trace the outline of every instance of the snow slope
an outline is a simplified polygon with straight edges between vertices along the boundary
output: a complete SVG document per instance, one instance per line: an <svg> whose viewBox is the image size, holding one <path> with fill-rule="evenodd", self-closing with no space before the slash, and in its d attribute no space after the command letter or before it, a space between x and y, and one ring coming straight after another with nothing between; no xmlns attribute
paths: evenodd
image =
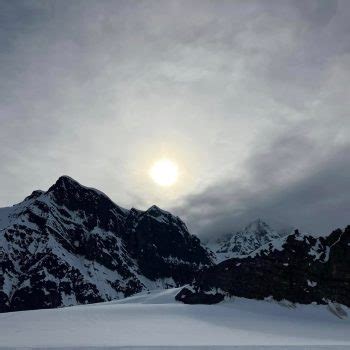
<svg viewBox="0 0 350 350"><path fill-rule="evenodd" d="M350 323L347 317L340 319L330 312L326 306L310 305L298 305L294 308L287 304L283 306L274 302L249 300L238 298L215 305L186 305L173 301L178 289L144 292L122 300L109 302L57 309L14 312L0 314L0 347L71 347L142 346L151 346L248 345L329 345L329 349L334 349L333 345L350 345Z"/></svg>

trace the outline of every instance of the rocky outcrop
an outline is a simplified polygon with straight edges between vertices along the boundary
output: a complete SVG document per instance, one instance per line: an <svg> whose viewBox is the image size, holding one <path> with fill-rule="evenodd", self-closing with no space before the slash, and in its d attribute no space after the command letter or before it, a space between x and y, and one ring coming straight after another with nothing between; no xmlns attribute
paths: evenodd
<svg viewBox="0 0 350 350"><path fill-rule="evenodd" d="M216 292L212 293L204 292L199 290L195 292L189 288L185 287L175 296L175 300L180 301L187 304L208 304L206 305L216 304L224 300L224 294Z"/></svg>
<svg viewBox="0 0 350 350"><path fill-rule="evenodd" d="M55 307L97 302L126 297L145 289L160 287L178 286L191 281L201 267L212 264L209 254L201 245L199 239L190 235L184 223L177 217L154 206L146 211L140 211L135 209L127 210L116 205L104 194L94 189L85 187L67 176L62 176L47 192L35 191L21 203L9 208L0 208L0 312Z"/></svg>
<svg viewBox="0 0 350 350"><path fill-rule="evenodd" d="M185 284L192 280L195 276L193 272L206 265L212 264L208 252L201 246L200 241L196 236L191 235L183 221L167 212L162 210L156 206L153 206L146 211L130 215L131 230L128 233L125 238L127 248L131 255L137 260L140 271L143 275L152 280L156 280L165 276L173 278L177 284Z"/></svg>
<svg viewBox="0 0 350 350"><path fill-rule="evenodd" d="M217 294L217 298L228 296L235 296L256 299L272 298L279 301L285 299L292 302L306 304L314 302L322 304L333 302L350 306L350 225L344 230L337 229L328 236L316 238L312 236L304 235L296 231L289 236L277 239L263 246L258 250L243 258L235 258L227 260L215 266L207 268L197 276L189 291L181 292L183 296L180 300L186 303L196 303L203 298L203 294Z"/></svg>

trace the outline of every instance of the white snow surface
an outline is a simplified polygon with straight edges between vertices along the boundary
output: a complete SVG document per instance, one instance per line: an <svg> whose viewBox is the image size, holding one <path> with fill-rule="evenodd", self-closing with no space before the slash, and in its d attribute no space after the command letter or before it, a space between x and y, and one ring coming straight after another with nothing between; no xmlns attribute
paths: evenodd
<svg viewBox="0 0 350 350"><path fill-rule="evenodd" d="M0 347L78 348L125 347L143 346L151 349L157 346L162 349L168 346L187 346L191 348L195 346L206 346L212 348L223 346L263 345L268 346L278 345L282 346L303 345L303 350L312 345L327 345L326 349L334 349L335 345L350 346L350 322L346 315L348 308L342 306L342 318L335 316L334 311L327 306L317 305L293 305L289 303L278 303L271 301L258 301L241 298L235 298L216 305L186 305L175 301L174 298L180 288L140 293L128 298L116 301L46 310L26 311L0 314Z"/></svg>

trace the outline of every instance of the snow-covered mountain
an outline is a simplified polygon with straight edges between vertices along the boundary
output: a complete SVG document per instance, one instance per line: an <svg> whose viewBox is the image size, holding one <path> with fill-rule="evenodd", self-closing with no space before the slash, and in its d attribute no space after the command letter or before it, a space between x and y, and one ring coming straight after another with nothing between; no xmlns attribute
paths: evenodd
<svg viewBox="0 0 350 350"><path fill-rule="evenodd" d="M97 190L85 187L67 176L62 176L47 192L35 191L22 202L12 207L0 209L0 312L9 311L56 307L105 301L125 297L149 288L177 286L190 282L196 273L202 266L212 264L210 256L197 237L190 235L184 223L177 217L154 206L145 211L133 209L127 210L115 204L104 194Z"/></svg>
<svg viewBox="0 0 350 350"><path fill-rule="evenodd" d="M339 229L324 237L316 237L300 233L298 230L285 237L278 238L262 246L247 256L226 260L199 273L193 284L193 288L186 288L177 296L178 300L190 303L214 303L222 301L225 296L237 296L255 299L272 298L279 301L286 300L295 303L309 304L314 302L321 304L337 303L350 306L350 225L343 230Z"/></svg>
<svg viewBox="0 0 350 350"><path fill-rule="evenodd" d="M282 237L284 235L274 230L266 223L260 219L256 219L241 230L230 235L226 235L213 242L207 243L207 247L212 251L213 251L216 257L216 261L219 262L232 258L236 258L248 255L265 244L275 239Z"/></svg>

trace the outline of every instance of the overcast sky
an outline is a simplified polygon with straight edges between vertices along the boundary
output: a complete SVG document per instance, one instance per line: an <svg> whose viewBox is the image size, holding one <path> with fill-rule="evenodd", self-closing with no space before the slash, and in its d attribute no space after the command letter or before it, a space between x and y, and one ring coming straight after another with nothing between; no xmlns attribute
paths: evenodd
<svg viewBox="0 0 350 350"><path fill-rule="evenodd" d="M182 216L194 233L213 235L234 230L242 224L258 217L274 222L298 227L305 231L321 233L350 223L350 1L311 0L307 1L262 0L258 1L88 1L30 1L0 0L0 206L11 205L20 201L35 189L47 189L61 174L68 174L83 184L103 190L117 203L128 208L133 206L144 209L155 203ZM177 162L181 173L178 184L170 188L161 188L150 181L148 171L153 161L166 156Z"/></svg>

